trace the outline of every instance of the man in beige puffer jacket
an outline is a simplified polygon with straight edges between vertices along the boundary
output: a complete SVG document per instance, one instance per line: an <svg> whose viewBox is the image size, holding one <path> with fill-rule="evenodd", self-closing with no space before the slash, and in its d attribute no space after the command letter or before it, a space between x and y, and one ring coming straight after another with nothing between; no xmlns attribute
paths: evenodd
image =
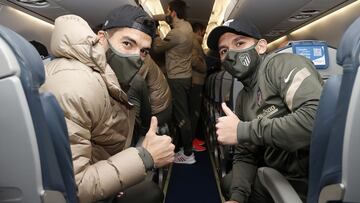
<svg viewBox="0 0 360 203"><path fill-rule="evenodd" d="M53 93L59 102L64 112L69 133L75 176L78 192L78 198L80 202L93 202L111 197L124 190L132 186L141 182L146 177L146 171L156 167L161 167L173 161L174 157L174 147L169 136L156 136L157 118L152 118L150 129L141 147L135 148L127 146L133 131L134 117L127 96L120 87L114 67L110 67L107 62L107 56L108 52L139 55L143 61L146 54L145 50L151 47L151 28L144 23L149 17L144 11L137 7L127 5L114 10L109 16L107 22L109 30L100 32L96 35L82 18L74 15L62 16L56 19L55 26L51 41L51 52L57 58L46 64L46 81L42 88ZM137 197L146 196L146 191L137 191L142 193ZM140 19L136 26L132 26ZM134 45L129 49L130 45Z"/></svg>

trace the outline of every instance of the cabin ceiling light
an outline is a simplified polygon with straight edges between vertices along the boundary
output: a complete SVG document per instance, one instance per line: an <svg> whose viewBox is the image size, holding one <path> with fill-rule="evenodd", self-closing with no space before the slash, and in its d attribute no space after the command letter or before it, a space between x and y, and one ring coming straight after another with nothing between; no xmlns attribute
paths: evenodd
<svg viewBox="0 0 360 203"><path fill-rule="evenodd" d="M18 17L22 18L22 17L27 19L27 21L36 24L42 24L40 25L48 27L53 30L54 26L52 23L48 22L36 17L24 12L19 10L12 7L9 7L10 11L15 13L11 15L13 15L17 16L18 19Z"/></svg>
<svg viewBox="0 0 360 203"><path fill-rule="evenodd" d="M290 33L290 35L296 35L300 34L304 32L311 32L311 30L316 29L327 24L332 22L333 20L338 19L345 18L345 17L348 13L352 11L352 13L354 9L358 9L360 5L360 1L356 1L346 6L328 14L304 26Z"/></svg>
<svg viewBox="0 0 360 203"><path fill-rule="evenodd" d="M207 44L207 39L210 32L216 27L222 24L224 20L227 9L231 9L232 10L233 8L228 8L229 6L229 4L232 5L232 7L236 4L232 3L232 4L229 3L231 2L236 2L236 0L215 0L208 24L206 30L203 41L203 46L202 44L203 49L208 49Z"/></svg>
<svg viewBox="0 0 360 203"><path fill-rule="evenodd" d="M324 25L324 23L332 22L333 19L342 18L348 13L354 10L354 9L358 9L360 5L360 1L356 1L342 8L330 13L296 30L290 33L289 36L295 36L296 39L296 35L300 35L305 32L311 32L311 30L316 29ZM268 46L274 46L281 41L287 38L288 37L284 36L268 44Z"/></svg>

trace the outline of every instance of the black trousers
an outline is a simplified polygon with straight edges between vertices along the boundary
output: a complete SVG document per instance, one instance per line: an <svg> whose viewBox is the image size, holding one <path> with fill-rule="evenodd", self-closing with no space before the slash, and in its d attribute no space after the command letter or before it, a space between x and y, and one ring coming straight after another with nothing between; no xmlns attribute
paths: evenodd
<svg viewBox="0 0 360 203"><path fill-rule="evenodd" d="M172 118L172 104L170 104L167 108L160 112L154 115L155 116L157 117L158 122L158 126L160 127L164 125L165 124L170 122Z"/></svg>
<svg viewBox="0 0 360 203"><path fill-rule="evenodd" d="M192 134L193 138L198 137L196 138L202 139L204 138L196 134L201 111L202 98L203 92L203 85L201 85L193 84L191 89L190 98L190 112L191 120Z"/></svg>
<svg viewBox="0 0 360 203"><path fill-rule="evenodd" d="M115 196L106 200L96 202L98 203L162 203L164 196L158 185L154 183L155 182L148 180L146 180L129 188L125 190L121 196L119 197Z"/></svg>
<svg viewBox="0 0 360 203"><path fill-rule="evenodd" d="M263 186L258 178L258 176L257 175L254 184L252 188L252 192L247 202L248 203L274 203L273 199ZM221 190L223 195L226 200L229 200L231 196L230 192L232 179L232 172L231 172L228 174L222 179L221 184Z"/></svg>
<svg viewBox="0 0 360 203"><path fill-rule="evenodd" d="M192 154L192 139L191 124L189 108L189 99L191 87L191 78L187 78L183 79L167 79L171 90L173 107L173 112L174 124L178 127L180 136L184 150L184 154L188 156ZM176 147L178 148L180 144L176 141ZM179 140L177 137L175 140Z"/></svg>
<svg viewBox="0 0 360 203"><path fill-rule="evenodd" d="M271 196L264 186L261 183L257 175L254 182L252 186L252 191L247 202L248 203L274 203L274 202ZM221 181L221 191L223 195L226 200L229 200L231 196L230 192L232 179L233 178L232 173L232 171L224 177ZM288 180L289 182L298 194L303 202L306 202L307 185L308 184L302 181Z"/></svg>

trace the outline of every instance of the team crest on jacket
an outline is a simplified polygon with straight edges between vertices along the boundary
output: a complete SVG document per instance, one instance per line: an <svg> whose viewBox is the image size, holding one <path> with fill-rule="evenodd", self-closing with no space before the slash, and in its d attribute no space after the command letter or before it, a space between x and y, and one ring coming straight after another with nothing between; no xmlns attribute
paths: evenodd
<svg viewBox="0 0 360 203"><path fill-rule="evenodd" d="M245 54L241 54L239 57L240 62L245 66L249 66L251 61L250 57L248 53L243 53Z"/></svg>

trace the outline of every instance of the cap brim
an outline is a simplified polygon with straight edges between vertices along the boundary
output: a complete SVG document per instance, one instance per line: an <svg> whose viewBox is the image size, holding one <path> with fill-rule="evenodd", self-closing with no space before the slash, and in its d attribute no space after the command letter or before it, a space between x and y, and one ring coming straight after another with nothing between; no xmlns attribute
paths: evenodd
<svg viewBox="0 0 360 203"><path fill-rule="evenodd" d="M227 26L220 26L215 28L210 32L210 33L207 40L207 46L211 49L217 51L218 49L218 45L219 39L223 34L228 32L242 35L252 37L246 33L237 31L234 29Z"/></svg>
<svg viewBox="0 0 360 203"><path fill-rule="evenodd" d="M229 32L234 33L238 33L237 31L232 28L225 26L220 26L215 28L210 32L210 33L207 40L207 45L210 49L214 50L218 50L218 42L220 37L225 33Z"/></svg>

